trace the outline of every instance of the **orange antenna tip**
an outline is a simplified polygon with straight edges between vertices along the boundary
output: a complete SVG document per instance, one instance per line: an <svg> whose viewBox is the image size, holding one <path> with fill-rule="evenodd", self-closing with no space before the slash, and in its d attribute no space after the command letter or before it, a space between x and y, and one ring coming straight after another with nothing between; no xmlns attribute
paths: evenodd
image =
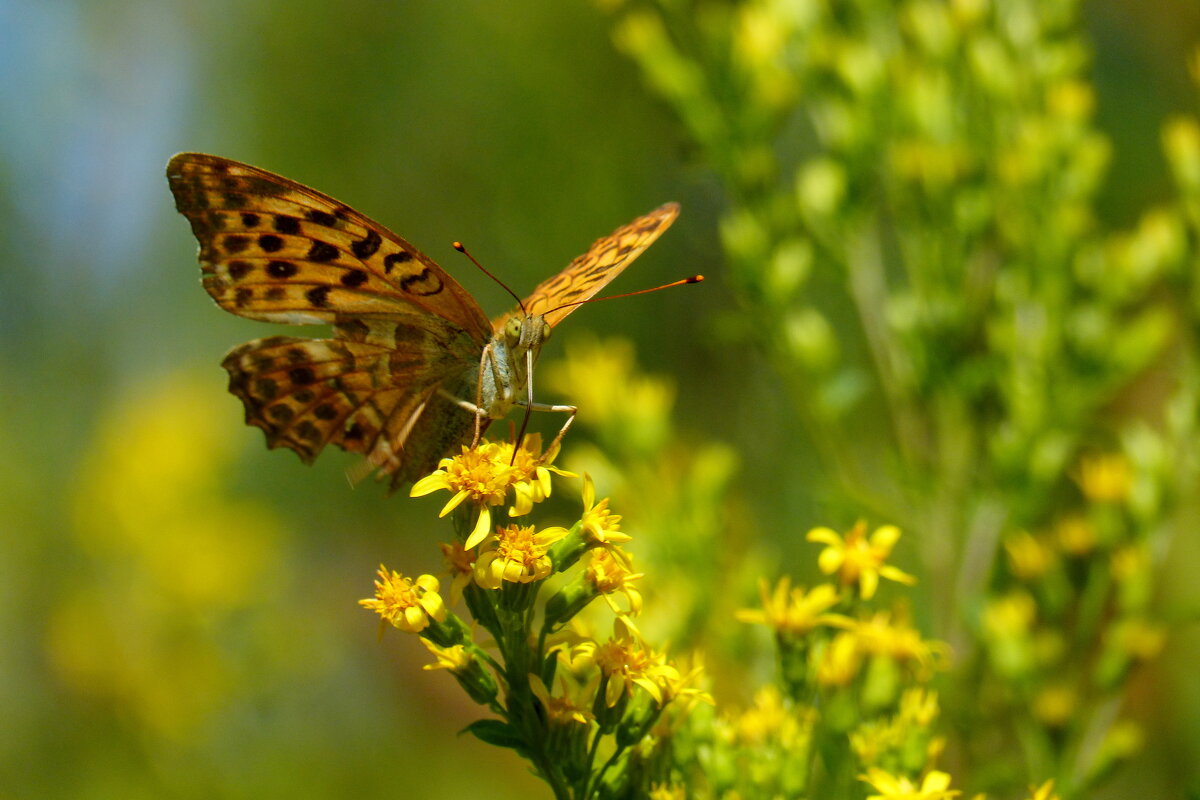
<svg viewBox="0 0 1200 800"><path fill-rule="evenodd" d="M462 243L458 241L454 241L451 246L457 251L465 253L466 252L465 247Z"/></svg>

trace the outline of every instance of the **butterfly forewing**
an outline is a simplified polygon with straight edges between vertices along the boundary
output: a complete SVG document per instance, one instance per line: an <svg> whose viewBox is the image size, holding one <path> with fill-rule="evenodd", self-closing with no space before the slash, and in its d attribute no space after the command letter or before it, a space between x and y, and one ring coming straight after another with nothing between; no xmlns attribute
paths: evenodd
<svg viewBox="0 0 1200 800"><path fill-rule="evenodd" d="M458 283L415 247L362 214L321 193L290 180L252 166L207 154L183 153L169 161L167 172L178 210L187 217L199 242L204 286L217 303L230 312L250 318L294 324L332 323L347 317L415 317L422 321L442 320L468 332L483 345L492 333L485 314Z"/></svg>
<svg viewBox="0 0 1200 800"><path fill-rule="evenodd" d="M576 303L591 298L618 275L671 225L679 213L679 204L667 203L621 227L609 235L597 240L585 253L577 257L561 272L538 285L523 302L524 310L531 314L544 314L547 324L555 326L579 306L573 305L562 307L564 303ZM518 311L513 311L495 321L493 329L500 330L506 320Z"/></svg>

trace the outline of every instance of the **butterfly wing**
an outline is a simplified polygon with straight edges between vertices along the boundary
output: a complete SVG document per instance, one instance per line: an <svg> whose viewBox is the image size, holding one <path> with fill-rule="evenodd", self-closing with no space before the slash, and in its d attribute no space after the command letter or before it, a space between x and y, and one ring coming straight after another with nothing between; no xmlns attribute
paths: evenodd
<svg viewBox="0 0 1200 800"><path fill-rule="evenodd" d="M188 220L199 242L204 288L223 309L248 318L292 324L332 323L337 337L326 341L277 336L253 341L232 350L222 363L230 375L230 389L245 405L247 423L265 430L269 447L289 447L310 463L328 442L366 457L370 465L393 477L393 485L426 473L472 426L472 416L436 393L443 383L459 384L478 363L491 331L487 318L468 293L431 259L382 226L332 198L281 176L233 160L186 152L171 159L166 172L178 209ZM434 439L438 449L417 438Z"/></svg>
<svg viewBox="0 0 1200 800"><path fill-rule="evenodd" d="M576 258L561 272L538 285L522 304L528 314L543 314L547 323L553 328L579 306L573 305L560 308L564 303L578 302L591 298L618 275L671 225L678 215L680 208L676 202L665 204L619 228L609 235L597 240L586 252ZM510 317L519 314L521 310L517 309L493 321L493 329L499 331Z"/></svg>
<svg viewBox="0 0 1200 800"><path fill-rule="evenodd" d="M492 332L485 315L469 294L431 259L380 224L328 196L283 177L246 164L206 154L183 153L171 158L166 172L179 212L188 219L199 244L204 287L223 309L248 318L293 324L336 323L351 318L441 319L485 343Z"/></svg>

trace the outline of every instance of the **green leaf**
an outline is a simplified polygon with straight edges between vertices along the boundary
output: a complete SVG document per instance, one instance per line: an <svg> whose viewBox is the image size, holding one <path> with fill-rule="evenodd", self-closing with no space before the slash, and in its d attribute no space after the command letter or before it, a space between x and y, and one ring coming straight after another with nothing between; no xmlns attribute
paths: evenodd
<svg viewBox="0 0 1200 800"><path fill-rule="evenodd" d="M469 732L484 742L495 746L509 748L523 752L526 744L523 738L506 722L495 719L481 719L467 726L462 732Z"/></svg>

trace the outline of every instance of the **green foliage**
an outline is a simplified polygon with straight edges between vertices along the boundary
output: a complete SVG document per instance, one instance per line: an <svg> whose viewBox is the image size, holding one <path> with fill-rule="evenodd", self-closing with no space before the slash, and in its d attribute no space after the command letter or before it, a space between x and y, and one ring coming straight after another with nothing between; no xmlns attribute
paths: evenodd
<svg viewBox="0 0 1200 800"><path fill-rule="evenodd" d="M1190 116L1169 123L1163 139L1178 193L1175 201L1146 211L1130 231L1108 230L1095 211L1112 146L1094 123L1089 53L1076 2L949 0L721 3L664 1L615 5L613 38L677 115L700 160L719 175L727 203L720 230L748 339L768 354L831 477L837 503L897 522L917 538L935 627L959 652L948 690L955 772L976 788L1008 793L1054 775L1065 797L1089 794L1131 748L1097 746L1129 728L1118 708L1128 692L1130 670L1161 648L1164 613L1149 590L1172 535L1189 529L1181 510L1196 501L1194 447L1198 401L1196 330L1200 129Z"/></svg>

